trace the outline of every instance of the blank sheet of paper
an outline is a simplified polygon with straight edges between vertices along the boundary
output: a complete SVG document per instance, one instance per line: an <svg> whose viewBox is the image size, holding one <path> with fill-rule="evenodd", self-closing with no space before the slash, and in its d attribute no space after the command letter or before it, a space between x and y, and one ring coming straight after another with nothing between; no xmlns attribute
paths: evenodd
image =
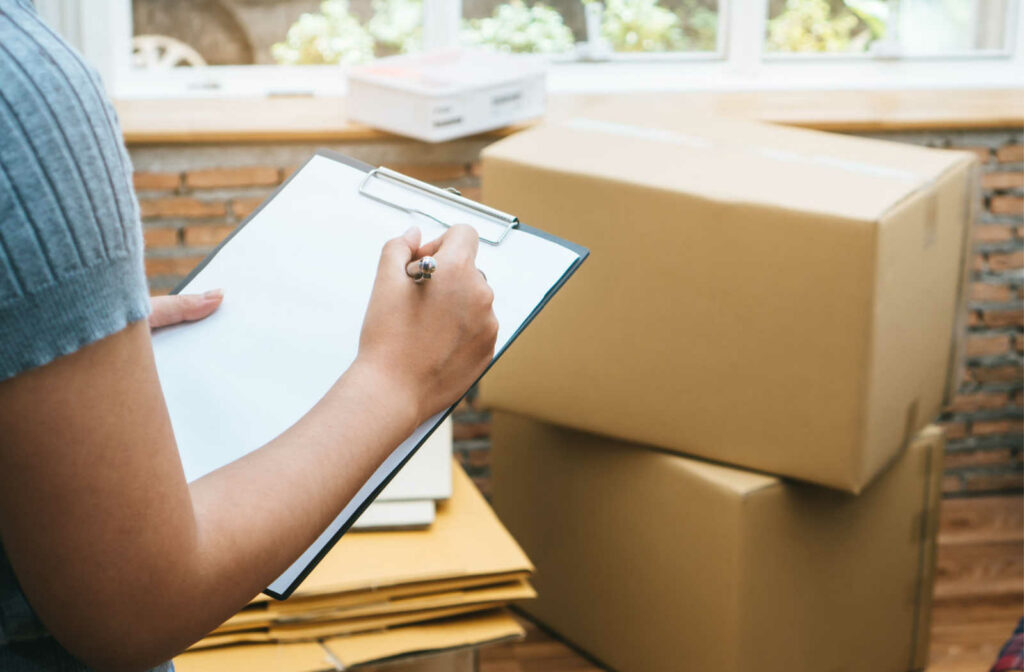
<svg viewBox="0 0 1024 672"><path fill-rule="evenodd" d="M153 337L158 371L186 475L190 482L266 444L301 418L320 399L355 359L362 320L368 303L382 245L414 224L422 229L425 241L441 235L445 229L427 218L409 215L357 194L366 172L318 153L208 261L182 291L188 294L223 287L226 296L220 309L204 321L160 330ZM495 292L494 308L500 327L495 351L499 353L580 256L559 243L515 229L499 247L481 243L477 261ZM394 450L314 544L267 591L284 595L361 506L442 420L443 413L428 420ZM412 192L395 195L447 220L471 224L487 237L495 235L493 222Z"/></svg>

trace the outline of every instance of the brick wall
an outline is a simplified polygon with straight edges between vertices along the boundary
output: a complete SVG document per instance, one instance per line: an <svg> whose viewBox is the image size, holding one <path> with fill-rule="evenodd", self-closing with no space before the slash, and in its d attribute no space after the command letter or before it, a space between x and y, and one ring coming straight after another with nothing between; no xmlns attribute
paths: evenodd
<svg viewBox="0 0 1024 672"><path fill-rule="evenodd" d="M1024 136L1019 130L1004 131L884 134L875 137L930 146L963 148L977 153L984 165L981 185L984 208L975 224L967 340L967 368L960 392L941 419L950 440L944 489L948 496L1024 491L1024 425L1022 362L1024 353ZM266 145L138 146L131 148L147 248L147 271L153 293L167 293L315 149L311 144ZM400 141L338 145L333 148L374 165L386 165L440 186L454 186L471 198L480 196L476 160L486 141L472 139L432 146ZM455 416L456 453L485 493L488 485L489 416L472 398L460 405Z"/></svg>

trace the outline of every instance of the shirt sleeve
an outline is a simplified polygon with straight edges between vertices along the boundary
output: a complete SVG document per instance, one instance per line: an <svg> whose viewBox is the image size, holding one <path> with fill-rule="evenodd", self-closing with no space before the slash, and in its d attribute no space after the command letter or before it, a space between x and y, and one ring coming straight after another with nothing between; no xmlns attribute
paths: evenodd
<svg viewBox="0 0 1024 672"><path fill-rule="evenodd" d="M0 0L0 326L0 381L46 363L118 331L149 314L149 303L144 271L138 209L131 183L131 168L114 112L94 72L23 3Z"/></svg>

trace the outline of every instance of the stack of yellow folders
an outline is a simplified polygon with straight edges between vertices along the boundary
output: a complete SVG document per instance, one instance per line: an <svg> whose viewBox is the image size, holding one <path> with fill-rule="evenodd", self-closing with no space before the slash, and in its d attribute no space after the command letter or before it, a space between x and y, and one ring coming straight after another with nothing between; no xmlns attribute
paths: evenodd
<svg viewBox="0 0 1024 672"><path fill-rule="evenodd" d="M345 535L288 600L280 602L260 597L175 660L178 672L236 669L293 672L346 668L400 657L447 651L521 637L524 631L504 608L510 601L535 597L528 580L534 568L458 464L453 465L452 498L438 503L435 520L428 528L370 532L351 532Z"/></svg>

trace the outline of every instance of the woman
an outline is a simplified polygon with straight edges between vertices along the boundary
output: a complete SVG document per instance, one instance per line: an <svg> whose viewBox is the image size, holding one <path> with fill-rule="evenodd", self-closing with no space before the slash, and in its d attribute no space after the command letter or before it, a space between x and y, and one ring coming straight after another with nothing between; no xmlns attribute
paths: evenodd
<svg viewBox="0 0 1024 672"><path fill-rule="evenodd" d="M220 305L220 293L154 300L149 322L138 211L130 183L130 168L115 117L95 74L38 18L28 0L0 0L0 540L0 670L136 670L159 665L205 634L257 595L308 547L392 449L427 418L455 401L491 361L497 329L490 288L475 269L476 233L463 225L423 248L416 229L384 246L355 362L306 416L263 448L189 485L185 481L154 366L149 327L204 317ZM405 264L424 253L437 257L441 270L426 287L413 284L405 274Z"/></svg>

